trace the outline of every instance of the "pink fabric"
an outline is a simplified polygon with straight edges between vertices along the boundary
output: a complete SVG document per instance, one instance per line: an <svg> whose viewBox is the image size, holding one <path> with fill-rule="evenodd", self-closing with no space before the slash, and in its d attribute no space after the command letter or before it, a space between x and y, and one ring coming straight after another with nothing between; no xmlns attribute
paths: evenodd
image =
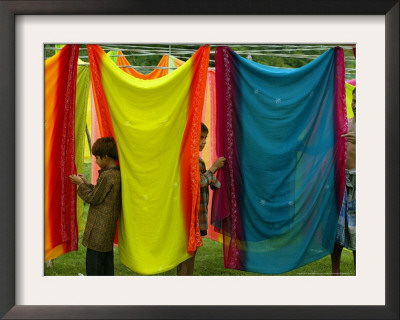
<svg viewBox="0 0 400 320"><path fill-rule="evenodd" d="M219 143L216 147L216 157L223 156L227 159L224 168L219 172L217 176L222 185L226 186L227 198L230 198L230 208L228 208L228 202L218 201L224 197L213 198L213 223L217 221L223 221L223 230L224 264L226 268L241 269L241 254L238 246L243 236L242 226L238 202L240 191L236 188L241 185L240 181L237 181L239 169L237 144L234 129L234 124L236 106L234 104L236 100L234 78L232 75L234 73L231 49L227 47L223 47L216 51L215 58L216 64L223 66L216 70L216 99L218 107L217 113L218 121L226 124L226 132L223 126L215 127L216 137L216 141L226 141L227 145ZM226 112L218 112L218 110L226 110ZM217 192L224 192L220 190Z"/></svg>
<svg viewBox="0 0 400 320"><path fill-rule="evenodd" d="M208 83L209 91L208 91L210 103L210 116L209 141L210 148L209 161L209 168L218 157L217 156L215 147L216 145L215 128L216 130L216 103L215 72L215 68L213 68L208 70ZM210 192L209 198L208 211L208 232L206 237L214 241L222 241L222 237L221 230L216 229L211 223L212 201L214 192ZM217 172L217 178L218 176L218 170Z"/></svg>
<svg viewBox="0 0 400 320"><path fill-rule="evenodd" d="M337 142L344 138L340 136L348 132L348 123L346 105L345 75L345 63L343 49L337 46L336 63L335 92L336 104L336 117L335 121L336 127L336 136ZM345 143L337 143L337 148L338 158L336 172L338 177L337 192L337 203L339 208L341 207L345 188L345 172L346 164L347 142L347 138L345 138Z"/></svg>
<svg viewBox="0 0 400 320"><path fill-rule="evenodd" d="M90 87L91 93L91 117L92 115L91 122L91 141L92 145L97 139L101 137L100 132L98 121L95 104L94 98L92 90L92 86ZM91 180L92 184L96 184L96 183L98 176L98 170L100 170L100 167L96 164L95 157L96 156L91 155Z"/></svg>
<svg viewBox="0 0 400 320"><path fill-rule="evenodd" d="M351 85L356 86L356 79L353 79L346 81L347 83Z"/></svg>

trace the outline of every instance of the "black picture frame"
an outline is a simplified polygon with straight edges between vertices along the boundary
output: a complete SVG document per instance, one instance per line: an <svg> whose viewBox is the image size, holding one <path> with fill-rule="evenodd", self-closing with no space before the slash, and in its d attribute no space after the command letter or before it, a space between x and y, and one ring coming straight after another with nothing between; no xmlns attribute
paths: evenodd
<svg viewBox="0 0 400 320"><path fill-rule="evenodd" d="M0 202L0 316L6 319L106 319L110 318L127 319L369 319L399 319L399 189L399 0L249 0L245 1L231 0L199 0L195 1L175 0L126 0L40 1L0 1L0 39L2 46L0 53L0 126L1 130L0 139L2 171ZM385 93L386 97L385 112L385 144L386 148L385 159L385 190L385 226L386 230L385 263L386 272L385 287L386 304L382 306L303 306L299 305L283 306L159 306L71 306L67 305L49 306L41 306L15 305L15 202L16 196L15 173L17 169L15 163L16 140L15 89L15 15L36 15L38 14L49 15L92 14L105 15L114 14L163 15L161 14L204 15L228 14L233 15L277 15L385 15Z"/></svg>

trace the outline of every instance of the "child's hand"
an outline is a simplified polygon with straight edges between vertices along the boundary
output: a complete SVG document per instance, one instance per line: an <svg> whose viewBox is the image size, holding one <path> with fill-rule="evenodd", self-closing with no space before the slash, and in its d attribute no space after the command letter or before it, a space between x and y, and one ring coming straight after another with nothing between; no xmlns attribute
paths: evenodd
<svg viewBox="0 0 400 320"><path fill-rule="evenodd" d="M87 180L85 176L82 174L78 174L78 175L82 180L85 184L90 184Z"/></svg>
<svg viewBox="0 0 400 320"><path fill-rule="evenodd" d="M356 142L356 132L349 132L346 134L341 135L341 137L346 137L348 138L348 142L355 144Z"/></svg>
<svg viewBox="0 0 400 320"><path fill-rule="evenodd" d="M213 164L210 169L210 171L214 172L218 170L224 166L226 160L225 157L221 157L217 159Z"/></svg>
<svg viewBox="0 0 400 320"><path fill-rule="evenodd" d="M70 175L69 177L72 183L79 185L84 182L81 177L80 177L77 175Z"/></svg>

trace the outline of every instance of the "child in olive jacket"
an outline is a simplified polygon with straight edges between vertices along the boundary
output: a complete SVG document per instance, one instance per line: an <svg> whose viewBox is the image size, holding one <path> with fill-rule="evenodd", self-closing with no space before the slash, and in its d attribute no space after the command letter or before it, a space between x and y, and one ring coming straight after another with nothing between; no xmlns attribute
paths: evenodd
<svg viewBox="0 0 400 320"><path fill-rule="evenodd" d="M78 194L84 201L90 204L86 225L82 241L82 245L87 246L86 261L86 272L88 276L101 275L105 275L110 276L114 275L113 246L113 242L117 225L117 221L121 211L121 176L119 168L117 165L118 155L117 148L115 140L111 137L97 139L92 148L92 153L96 158L96 162L100 167L98 180L96 185L90 184L82 174L74 175L70 175L70 179L72 183L79 185Z"/></svg>

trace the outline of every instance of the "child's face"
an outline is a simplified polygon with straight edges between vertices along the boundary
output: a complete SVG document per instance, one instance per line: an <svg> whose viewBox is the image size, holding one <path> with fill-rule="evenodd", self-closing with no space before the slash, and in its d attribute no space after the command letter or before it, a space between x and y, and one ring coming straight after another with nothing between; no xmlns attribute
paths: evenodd
<svg viewBox="0 0 400 320"><path fill-rule="evenodd" d="M356 116L356 93L353 92L352 107L352 111L353 109L354 116Z"/></svg>
<svg viewBox="0 0 400 320"><path fill-rule="evenodd" d="M203 132L202 130L200 140L200 144L199 151L202 151L204 148L206 144L206 141L208 133L207 132Z"/></svg>
<svg viewBox="0 0 400 320"><path fill-rule="evenodd" d="M102 158L100 156L96 156L96 163L99 167L103 169L105 166L106 168L107 163L106 162L107 156L106 156Z"/></svg>

